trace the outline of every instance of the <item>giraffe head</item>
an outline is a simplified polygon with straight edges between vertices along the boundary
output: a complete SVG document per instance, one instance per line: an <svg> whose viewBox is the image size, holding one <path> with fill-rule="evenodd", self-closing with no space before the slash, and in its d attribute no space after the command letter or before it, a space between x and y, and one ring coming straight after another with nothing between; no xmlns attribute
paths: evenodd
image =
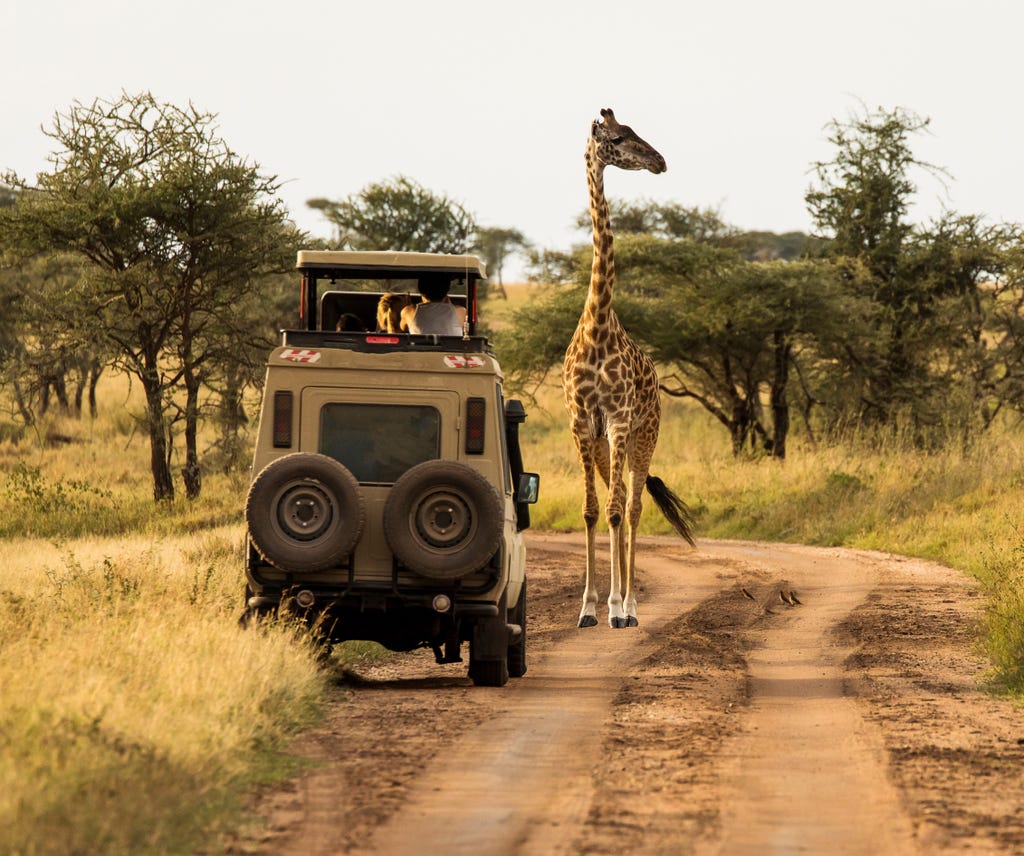
<svg viewBox="0 0 1024 856"><path fill-rule="evenodd" d="M600 166L613 165L622 169L633 170L645 169L656 174L665 172L667 168L664 158L649 144L638 136L630 127L619 124L610 108L602 108L601 113L603 121L595 120L592 124L590 139L588 145L588 155Z"/></svg>

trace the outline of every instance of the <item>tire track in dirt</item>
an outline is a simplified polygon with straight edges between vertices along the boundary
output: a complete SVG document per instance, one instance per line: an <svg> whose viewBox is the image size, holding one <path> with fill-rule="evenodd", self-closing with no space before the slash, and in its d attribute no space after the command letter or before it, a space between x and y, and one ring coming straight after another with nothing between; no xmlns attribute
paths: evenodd
<svg viewBox="0 0 1024 856"><path fill-rule="evenodd" d="M781 592L797 591L803 606L789 610L777 587L763 604L773 617L747 634L753 647L748 656L750 702L740 730L722 749L722 800L725 807L718 850L729 854L818 853L901 854L915 851L912 823L900 807L900 796L888 776L884 744L879 728L865 719L863 710L846 692L844 662L850 651L835 640L835 629L880 584L876 567L847 551L814 550L793 546L777 547L722 544L706 547L707 554L735 559L745 554L786 578Z"/></svg>
<svg viewBox="0 0 1024 856"><path fill-rule="evenodd" d="M547 652L523 679L497 691L508 711L459 738L458 755L444 758L421 778L402 812L375 834L367 853L416 853L428 841L432 850L449 854L572 853L592 802L594 774L610 767L611 759L602 757L602 742L611 712L611 703L620 690L623 672L646 655L666 622L713 593L720 583L710 567L698 574L688 573L684 584L665 585L664 578L679 577L677 564L673 559L647 555L642 562L648 581L641 603L641 629L615 632L605 626L575 631L562 637L557 647ZM544 549L577 557L566 564L578 564L578 540L543 538ZM573 620L574 613L566 612L565 621Z"/></svg>

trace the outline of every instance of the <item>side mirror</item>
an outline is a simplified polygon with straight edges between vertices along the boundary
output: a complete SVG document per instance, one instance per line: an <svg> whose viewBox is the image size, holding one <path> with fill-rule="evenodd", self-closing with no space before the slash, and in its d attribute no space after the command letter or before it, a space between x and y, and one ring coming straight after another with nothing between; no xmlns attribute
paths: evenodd
<svg viewBox="0 0 1024 856"><path fill-rule="evenodd" d="M540 478L539 474L525 472L520 475L516 497L518 503L532 504L538 502Z"/></svg>

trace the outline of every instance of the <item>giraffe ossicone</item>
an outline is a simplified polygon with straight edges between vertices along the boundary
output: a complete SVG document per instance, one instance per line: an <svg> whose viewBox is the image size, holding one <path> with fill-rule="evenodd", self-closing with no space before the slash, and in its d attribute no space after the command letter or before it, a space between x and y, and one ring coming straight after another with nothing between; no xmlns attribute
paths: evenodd
<svg viewBox="0 0 1024 856"><path fill-rule="evenodd" d="M635 575L636 532L642 508L642 495L645 487L677 532L693 545L692 522L687 506L661 480L648 474L660 427L660 400L656 366L623 329L612 307L614 276L614 248L608 206L604 191L604 168L610 166L659 174L666 171L665 158L628 126L618 123L611 108L603 108L600 120L593 121L585 155L593 232L593 259L590 286L580 319L566 352L562 374L565 402L584 478L583 514L587 539L586 580L578 627L596 626L597 588L595 578L596 527L600 514L595 478L598 474L609 488L604 512L610 528L611 575L607 617L612 628L638 626Z"/></svg>

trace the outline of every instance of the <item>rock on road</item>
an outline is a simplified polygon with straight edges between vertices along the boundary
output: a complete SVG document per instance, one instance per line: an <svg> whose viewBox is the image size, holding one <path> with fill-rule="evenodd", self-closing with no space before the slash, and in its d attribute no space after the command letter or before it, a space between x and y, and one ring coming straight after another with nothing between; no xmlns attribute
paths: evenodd
<svg viewBox="0 0 1024 856"><path fill-rule="evenodd" d="M500 689L473 688L462 665L437 666L422 652L339 672L336 698L325 726L298 739L294 750L315 762L301 777L254 800L264 828L227 845L234 852L420 854L711 853L857 853L1010 852L1024 848L1024 755L1018 711L979 688L984 665L972 648L980 601L972 581L938 565L875 553L760 543L702 542L696 551L668 538L646 538L638 548L640 628L574 627L582 586L583 545L580 535L530 535L529 672Z"/></svg>

